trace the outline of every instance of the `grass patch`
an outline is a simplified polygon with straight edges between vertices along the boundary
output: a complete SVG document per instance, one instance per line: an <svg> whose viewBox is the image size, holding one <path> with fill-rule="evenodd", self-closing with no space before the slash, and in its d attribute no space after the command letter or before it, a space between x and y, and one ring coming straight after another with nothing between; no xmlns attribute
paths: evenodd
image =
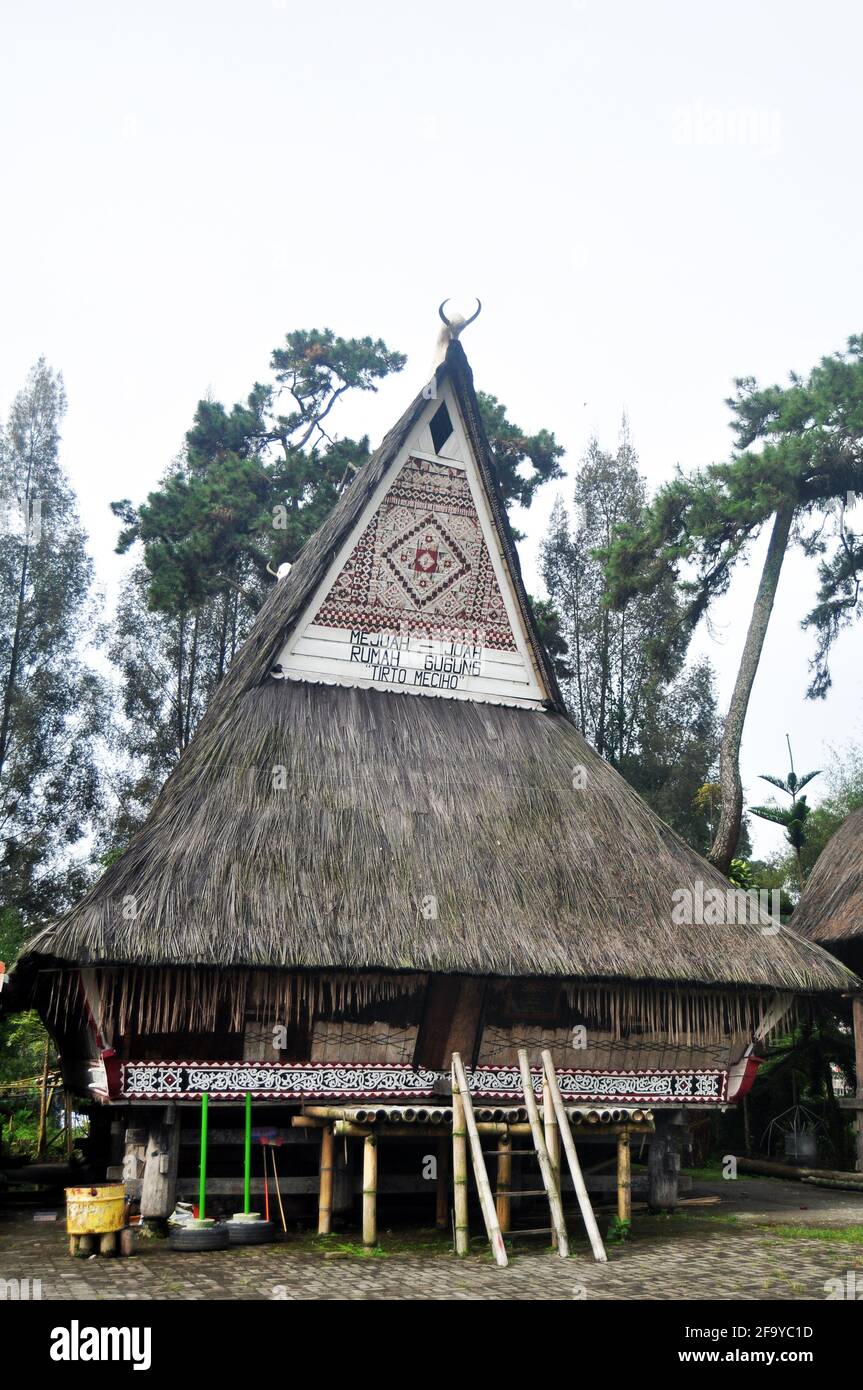
<svg viewBox="0 0 863 1390"><path fill-rule="evenodd" d="M767 1228L771 1234L784 1239L824 1241L863 1245L863 1225L856 1225L845 1227L818 1227L799 1225L780 1225Z"/></svg>
<svg viewBox="0 0 863 1390"><path fill-rule="evenodd" d="M730 1183L735 1180L727 1178L722 1164L718 1162L699 1167L681 1168L681 1176L687 1176L696 1181L704 1181L715 1182L724 1181ZM748 1181L769 1181L768 1175L755 1173L741 1172L736 1180L744 1179Z"/></svg>
<svg viewBox="0 0 863 1390"><path fill-rule="evenodd" d="M388 1253L379 1245L371 1247L349 1242L334 1244L329 1244L324 1252L328 1258L358 1258L362 1259L379 1258L388 1258Z"/></svg>
<svg viewBox="0 0 863 1390"><path fill-rule="evenodd" d="M421 1254L425 1256L451 1255L453 1242L447 1233L433 1230L404 1231L379 1233L377 1246L368 1248L339 1234L322 1236L310 1231L291 1236L287 1243L294 1249L305 1249L313 1253L345 1258L385 1258L396 1255Z"/></svg>

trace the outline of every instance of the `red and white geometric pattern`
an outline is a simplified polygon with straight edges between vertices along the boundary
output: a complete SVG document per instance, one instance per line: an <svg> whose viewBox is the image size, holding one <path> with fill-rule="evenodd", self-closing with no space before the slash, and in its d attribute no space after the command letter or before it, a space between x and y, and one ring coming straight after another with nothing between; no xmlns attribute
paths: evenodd
<svg viewBox="0 0 863 1390"><path fill-rule="evenodd" d="M493 650L516 652L517 647L464 469L413 457L406 461L311 622L319 626L370 633L394 631L436 639L478 643Z"/></svg>

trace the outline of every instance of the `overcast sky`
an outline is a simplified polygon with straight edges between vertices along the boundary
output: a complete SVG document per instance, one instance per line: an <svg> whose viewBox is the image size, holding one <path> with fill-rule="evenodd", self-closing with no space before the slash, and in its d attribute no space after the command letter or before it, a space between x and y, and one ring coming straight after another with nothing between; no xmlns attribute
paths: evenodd
<svg viewBox="0 0 863 1390"><path fill-rule="evenodd" d="M4 0L0 52L2 155L0 400L3 410L40 353L64 373L70 402L62 447L109 598L129 561L112 555L117 529L107 504L118 496L141 500L179 447L199 396L241 400L288 329L327 325L343 335L375 334L410 355L407 369L374 396L343 408L337 428L378 439L427 376L441 298L482 296L484 311L464 340L479 386L499 396L524 429L553 428L573 470L591 434L613 448L624 408L650 485L729 453L727 397L735 375L779 382L861 332L861 7L850 0L772 0L572 2L333 0L323 6L289 0L150 0L145 4ZM863 630L845 635L836 652L834 693L821 705L804 701L810 639L796 626L813 599L813 567L795 555L786 568L745 732L743 771L752 800L765 798L757 773L785 771L784 733L791 733L799 772L822 764L829 748L863 740ZM696 639L717 666L723 707L735 675L761 553L716 612L716 634ZM529 586L539 593L535 557L558 486L552 484L519 524L530 533L521 550ZM756 845L763 852L779 845L781 831L759 824Z"/></svg>

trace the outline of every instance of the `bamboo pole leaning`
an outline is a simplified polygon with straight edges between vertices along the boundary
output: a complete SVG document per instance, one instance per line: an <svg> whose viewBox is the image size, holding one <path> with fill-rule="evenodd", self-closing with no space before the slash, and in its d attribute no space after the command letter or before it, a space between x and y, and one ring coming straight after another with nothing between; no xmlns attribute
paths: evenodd
<svg viewBox="0 0 863 1390"><path fill-rule="evenodd" d="M559 1127L556 1115L550 1096L547 1079L543 1073L542 1084L542 1098L543 1102L542 1115L544 1136L558 1191L561 1192L560 1165L560 1138ZM552 1245L557 1246L557 1239L556 1232L552 1232Z"/></svg>
<svg viewBox="0 0 863 1390"><path fill-rule="evenodd" d="M467 1157L465 1111L454 1066L452 1076L453 1122L452 1134L453 1154L454 1232L456 1254L459 1256L468 1254L469 1246L468 1191L467 1182Z"/></svg>
<svg viewBox="0 0 863 1390"><path fill-rule="evenodd" d="M541 1055L549 1097L558 1117L559 1131L582 1216L589 1237L594 1258L598 1262L607 1262L607 1256L590 1201L559 1087L550 1050L544 1050Z"/></svg>
<svg viewBox="0 0 863 1390"><path fill-rule="evenodd" d="M562 1258L566 1258L570 1252L559 1187L546 1144L532 1083L528 1054L525 1049L518 1049L518 1059L531 1133L550 1207L552 1226L557 1238L557 1253Z"/></svg>
<svg viewBox="0 0 863 1390"><path fill-rule="evenodd" d="M470 1146L481 1208L490 1245L498 1266L504 1267L509 1263L487 1174L480 1138L476 1125L465 1070L460 1053L454 1051L452 1058L453 1100L457 1084Z"/></svg>

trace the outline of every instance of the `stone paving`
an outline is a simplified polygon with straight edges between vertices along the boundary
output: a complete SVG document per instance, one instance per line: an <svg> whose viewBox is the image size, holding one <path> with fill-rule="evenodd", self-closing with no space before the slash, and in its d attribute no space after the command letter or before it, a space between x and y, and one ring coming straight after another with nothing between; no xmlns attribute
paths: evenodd
<svg viewBox="0 0 863 1390"><path fill-rule="evenodd" d="M563 1262L551 1251L521 1244L508 1269L498 1270L478 1241L471 1255L461 1261L438 1251L361 1257L309 1248L308 1237L271 1246L195 1254L172 1253L164 1241L149 1241L133 1259L71 1260L67 1253L62 1221L42 1224L20 1215L0 1221L0 1279L41 1280L42 1299L109 1300L576 1300L774 1300L827 1299L832 1279L845 1283L851 1271L863 1296L863 1244L786 1235L777 1224L840 1229L863 1222L863 1197L840 1193L812 1193L791 1182L737 1182L731 1197L727 1184L699 1185L699 1193L722 1192L723 1202L710 1208L686 1207L676 1217L652 1218L635 1213L636 1238L626 1246L611 1247L607 1266L596 1265L582 1248ZM332 1237L336 1247L349 1237Z"/></svg>

